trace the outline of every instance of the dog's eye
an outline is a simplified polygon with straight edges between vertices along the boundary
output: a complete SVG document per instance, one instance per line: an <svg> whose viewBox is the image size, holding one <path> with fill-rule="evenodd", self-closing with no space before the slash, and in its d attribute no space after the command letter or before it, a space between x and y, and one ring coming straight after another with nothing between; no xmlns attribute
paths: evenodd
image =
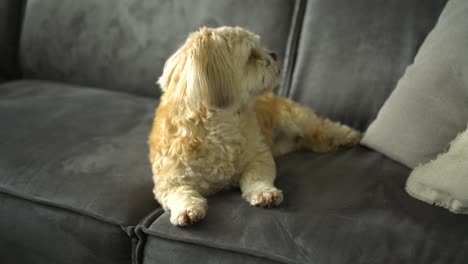
<svg viewBox="0 0 468 264"><path fill-rule="evenodd" d="M260 54L257 50L253 49L252 50L249 57L249 61L256 61L261 59L261 55Z"/></svg>

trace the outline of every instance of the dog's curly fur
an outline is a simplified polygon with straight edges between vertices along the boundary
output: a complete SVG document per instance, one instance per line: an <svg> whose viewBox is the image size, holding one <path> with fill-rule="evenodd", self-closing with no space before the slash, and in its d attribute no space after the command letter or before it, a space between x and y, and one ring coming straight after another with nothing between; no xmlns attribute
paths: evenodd
<svg viewBox="0 0 468 264"><path fill-rule="evenodd" d="M259 37L244 29L237 27L222 27L217 29L203 28L191 34L186 41L166 62L159 84L164 93L156 112L153 126L149 139L150 152L149 156L152 166L155 197L165 210L171 210L171 224L182 226L191 224L204 218L207 210L206 196L232 186L239 186L246 201L255 206L268 207L280 204L283 198L282 192L273 185L276 173L273 155L279 155L301 148L307 148L320 152L331 151L340 146L350 146L359 142L360 134L349 127L320 118L311 110L287 99L275 96L270 89L277 84L280 70L275 58L259 45Z"/></svg>

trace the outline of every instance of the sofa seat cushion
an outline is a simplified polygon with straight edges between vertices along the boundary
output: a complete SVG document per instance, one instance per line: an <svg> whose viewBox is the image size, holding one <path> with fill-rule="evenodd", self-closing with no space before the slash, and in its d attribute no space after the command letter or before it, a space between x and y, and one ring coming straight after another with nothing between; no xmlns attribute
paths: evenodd
<svg viewBox="0 0 468 264"><path fill-rule="evenodd" d="M132 257L132 240L128 232L124 232L120 226L99 220L86 215L43 204L33 202L0 192L0 258L2 264L49 264L53 263L68 264L90 264L94 263L105 264L130 264Z"/></svg>
<svg viewBox="0 0 468 264"><path fill-rule="evenodd" d="M182 263L188 256L176 252L190 252L190 263L361 263L465 263L468 258L468 216L457 216L437 207L432 207L408 196L404 189L406 179L410 171L405 167L363 146L328 154L317 154L309 152L297 152L277 159L278 174L277 187L283 190L285 200L279 208L263 209L253 207L243 201L238 189L219 194L210 199L207 219L189 228L173 227L169 221L169 214L165 213L150 224L141 228L147 237L143 250L143 263Z"/></svg>
<svg viewBox="0 0 468 264"><path fill-rule="evenodd" d="M0 131L0 192L32 201L72 211L124 227L136 225L141 218L158 206L152 195L152 187L151 172L147 155L146 139L150 128L157 100L108 91L33 80L26 80L0 84L0 119L2 123Z"/></svg>

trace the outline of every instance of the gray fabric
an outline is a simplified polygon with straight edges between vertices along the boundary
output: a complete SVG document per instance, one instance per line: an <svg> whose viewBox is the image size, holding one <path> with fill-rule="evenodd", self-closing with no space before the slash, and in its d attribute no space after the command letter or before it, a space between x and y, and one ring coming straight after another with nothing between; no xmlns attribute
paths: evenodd
<svg viewBox="0 0 468 264"><path fill-rule="evenodd" d="M271 261L263 258L246 255L226 250L210 247L170 240L162 239L158 237L152 236L148 238L145 248L144 260L140 263L147 264L179 263L202 264L277 264L282 262Z"/></svg>
<svg viewBox="0 0 468 264"><path fill-rule="evenodd" d="M220 194L210 199L207 219L189 228L181 228L172 226L169 221L169 214L165 213L152 224L145 232L150 235L147 241L152 241L152 236L182 242L178 252L183 252L186 248L191 250L192 244L230 251L284 263L371 263L375 264L402 263L464 264L468 258L468 216L459 216L451 214L443 209L431 206L410 197L404 190L405 180L409 173L408 169L378 153L362 147L322 155L306 152L298 152L277 159L278 175L277 186L284 191L285 200L279 209L263 209L252 207L242 200L240 192L235 190ZM150 242L144 252L157 252L158 259L170 260L174 253L155 242ZM194 263L204 260L203 251L199 253L190 251Z"/></svg>
<svg viewBox="0 0 468 264"><path fill-rule="evenodd" d="M19 77L18 56L18 47L22 14L23 6L23 0L0 0L0 76L4 77L13 78Z"/></svg>
<svg viewBox="0 0 468 264"><path fill-rule="evenodd" d="M465 130L468 119L468 30L468 0L451 0L443 12L436 26L420 48L413 64L409 66L397 86L380 111L376 119L369 127L363 140L363 144L379 151L411 168L430 161L447 148L450 142L459 133Z"/></svg>
<svg viewBox="0 0 468 264"><path fill-rule="evenodd" d="M418 47L435 23L446 1L442 0L427 1L423 0L358 0L354 1L342 0L312 0L307 2L303 27L299 44L294 76L290 92L291 97L316 109L318 113L327 116L363 130L369 125L403 73L404 69L413 59Z"/></svg>
<svg viewBox="0 0 468 264"><path fill-rule="evenodd" d="M6 193L30 200L76 211L113 223L125 226L137 224L143 216L159 206L153 197L151 174L147 153L146 139L149 132L157 100L138 97L121 93L62 84L24 80L0 85L0 118L3 124L0 130L0 192Z"/></svg>
<svg viewBox="0 0 468 264"><path fill-rule="evenodd" d="M97 1L93 0L30 0L27 4L21 44L21 59L25 77L64 81L148 95L158 95L159 91L154 84L161 73L165 61L186 38L188 33L204 25L214 27L224 25L239 25L250 29L262 36L263 42L278 54L280 59L284 57L294 4L293 0L247 0L243 1L231 0L178 0L174 1L152 0L136 0L126 1L104 0Z"/></svg>
<svg viewBox="0 0 468 264"><path fill-rule="evenodd" d="M0 193L0 260L2 264L89 264L93 263L106 264L129 264L131 260L131 239L120 226L103 222L81 214L77 214L73 212L35 203L5 194Z"/></svg>
<svg viewBox="0 0 468 264"><path fill-rule="evenodd" d="M133 228L133 233L135 238L132 249L132 259L134 264L138 264L143 263L144 252L147 235L144 232L154 221L164 213L164 211L162 208L158 208L158 209L147 215L138 225Z"/></svg>

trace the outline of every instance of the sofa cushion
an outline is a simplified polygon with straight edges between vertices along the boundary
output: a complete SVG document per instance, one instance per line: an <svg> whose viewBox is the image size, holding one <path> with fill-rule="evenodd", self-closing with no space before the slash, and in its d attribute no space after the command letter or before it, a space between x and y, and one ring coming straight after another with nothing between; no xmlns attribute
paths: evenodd
<svg viewBox="0 0 468 264"><path fill-rule="evenodd" d="M420 48L413 64L409 66L393 92L383 106L376 119L369 127L363 140L364 144L411 168L430 161L446 149L457 134L465 130L468 119L468 54L466 50L468 46L468 0L451 0L443 12L437 24Z"/></svg>
<svg viewBox="0 0 468 264"><path fill-rule="evenodd" d="M68 264L89 264L93 263L106 264L130 264L132 255L132 241L130 236L122 230L121 226L96 219L86 215L43 204L37 203L0 192L0 255L2 264L49 264L53 263Z"/></svg>
<svg viewBox="0 0 468 264"><path fill-rule="evenodd" d="M290 97L315 108L318 113L343 122L359 129L364 130L375 117L378 111L391 92L406 67L413 59L418 47L435 23L446 1L442 0L427 1L423 0L361 0L355 1L335 0L307 1L304 21L290 93Z"/></svg>
<svg viewBox="0 0 468 264"><path fill-rule="evenodd" d="M246 254L241 254L227 250L196 244L187 245L187 243L152 236L147 242L142 263L149 264L158 263L160 264L165 263L169 264L176 263L211 264L213 263L220 264L279 264L283 262L274 261L260 257Z"/></svg>
<svg viewBox="0 0 468 264"><path fill-rule="evenodd" d="M214 27L225 25L237 25L249 28L261 36L265 44L278 53L280 59L284 58L295 1L271 0L248 0L244 1L230 0L179 0L175 1L149 0L142 1L88 0L30 0L27 4L21 42L21 59L25 77L64 81L148 95L159 95L159 90L154 86L166 60L183 42L189 33L203 25Z"/></svg>
<svg viewBox="0 0 468 264"><path fill-rule="evenodd" d="M19 75L18 58L18 46L20 33L22 14L24 2L23 0L2 0L0 3L0 71L0 77L17 78Z"/></svg>
<svg viewBox="0 0 468 264"><path fill-rule="evenodd" d="M146 139L149 132L157 100L108 91L55 83L24 80L0 85L0 118L2 125L0 132L0 192L32 201L72 211L114 224L124 226L136 225L143 216L157 207L157 202L153 199L151 172L147 155Z"/></svg>
<svg viewBox="0 0 468 264"><path fill-rule="evenodd" d="M457 216L437 207L433 207L410 197L404 190L405 181L410 171L405 167L371 150L361 147L322 155L309 152L299 152L290 154L277 159L278 174L277 187L283 190L285 200L279 208L263 209L250 206L243 200L238 190L222 193L210 199L207 219L187 229L173 226L169 223L169 214L165 213L151 224L142 228L147 237L144 248L145 256L144 263L180 263L188 257L177 252L190 252L190 263L236 263L223 260L228 256L236 254L235 259L255 263L253 259L259 258L270 263L399 263L465 263L468 258L468 216Z"/></svg>

